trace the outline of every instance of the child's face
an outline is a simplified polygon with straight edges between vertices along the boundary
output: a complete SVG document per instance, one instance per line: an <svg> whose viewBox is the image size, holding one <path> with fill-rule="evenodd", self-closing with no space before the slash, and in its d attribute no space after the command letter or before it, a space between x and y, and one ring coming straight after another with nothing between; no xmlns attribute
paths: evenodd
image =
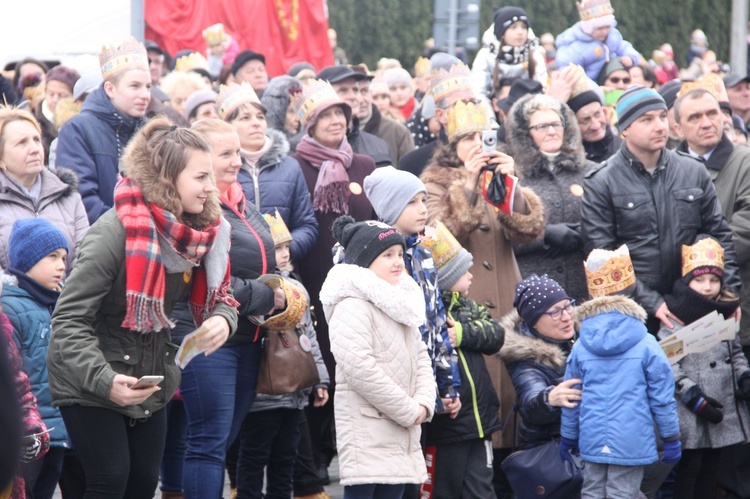
<svg viewBox="0 0 750 499"><path fill-rule="evenodd" d="M691 289L704 296L712 299L717 297L721 289L721 281L715 274L704 274L695 277L690 281L689 286Z"/></svg>
<svg viewBox="0 0 750 499"><path fill-rule="evenodd" d="M408 236L422 232L424 229L427 218L427 208L426 203L427 197L426 193L420 192L410 200L393 225L400 232L404 235Z"/></svg>
<svg viewBox="0 0 750 499"><path fill-rule="evenodd" d="M284 269L289 265L290 261L290 243L283 243L275 246L275 251L277 267L280 269Z"/></svg>
<svg viewBox="0 0 750 499"><path fill-rule="evenodd" d="M591 37L600 42L604 42L608 36L610 32L611 28L610 26L600 27L595 29L591 35Z"/></svg>
<svg viewBox="0 0 750 499"><path fill-rule="evenodd" d="M471 286L473 275L468 271L466 271L453 286L450 291L461 293L460 294L467 297Z"/></svg>
<svg viewBox="0 0 750 499"><path fill-rule="evenodd" d="M369 269L373 271L377 276L393 285L397 284L404 271L404 262L403 257L404 253L403 246L397 244L390 247L384 251L370 264Z"/></svg>
<svg viewBox="0 0 750 499"><path fill-rule="evenodd" d="M503 44L515 47L523 46L527 42L528 36L528 28L523 21L516 21L509 26L502 37Z"/></svg>
<svg viewBox="0 0 750 499"><path fill-rule="evenodd" d="M66 269L67 250L61 248L54 251L40 260L26 272L27 276L34 280L44 287L51 289L58 289Z"/></svg>

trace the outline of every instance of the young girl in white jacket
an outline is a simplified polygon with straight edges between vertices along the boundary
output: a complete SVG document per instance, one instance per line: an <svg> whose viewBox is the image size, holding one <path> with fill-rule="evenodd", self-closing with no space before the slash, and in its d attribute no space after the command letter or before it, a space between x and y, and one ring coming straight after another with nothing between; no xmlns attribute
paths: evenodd
<svg viewBox="0 0 750 499"><path fill-rule="evenodd" d="M345 487L344 499L381 499L401 497L406 483L421 483L427 479L426 467L420 445L421 423L432 418L436 389L430 360L418 329L424 320L425 306L422 293L414 280L404 273L405 240L399 232L385 224L373 221L355 223L352 217L342 216L334 222L333 233L345 250L344 262L331 268L321 290L320 297L329 326L331 349L336 361L335 419L341 482Z"/></svg>

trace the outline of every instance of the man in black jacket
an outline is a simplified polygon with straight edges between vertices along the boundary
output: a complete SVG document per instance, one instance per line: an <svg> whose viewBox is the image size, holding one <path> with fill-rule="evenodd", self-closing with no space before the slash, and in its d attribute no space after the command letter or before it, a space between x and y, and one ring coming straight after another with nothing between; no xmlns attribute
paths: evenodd
<svg viewBox="0 0 750 499"><path fill-rule="evenodd" d="M653 90L635 85L622 95L617 103L618 127L624 137L624 144L618 153L587 175L582 202L581 226L585 255L596 248L614 249L625 243L629 248L637 278L633 297L649 314L649 331L656 332L660 321L672 329L674 319L662 297L671 291L674 282L681 277L681 246L693 244L698 234L707 234L716 238L725 250L725 284L738 293L740 286L737 261L730 229L724 217L711 180L703 164L690 156L665 149L668 133L667 107L663 98Z"/></svg>

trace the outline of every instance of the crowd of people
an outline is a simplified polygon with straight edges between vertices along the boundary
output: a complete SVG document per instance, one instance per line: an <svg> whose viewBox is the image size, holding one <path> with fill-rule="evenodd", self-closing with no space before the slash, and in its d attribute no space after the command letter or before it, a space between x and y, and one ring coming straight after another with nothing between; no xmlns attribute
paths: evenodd
<svg viewBox="0 0 750 499"><path fill-rule="evenodd" d="M12 77L0 81L0 241L0 350L7 360L0 362L0 498L50 499L58 487L65 499L140 498L221 498L227 473L233 497L325 499L329 465L337 454L344 499L528 498L537 468L572 470L573 495L593 499L750 497L750 365L750 150L746 147L750 114L750 77L718 62L702 30L692 32L687 63L680 69L668 42L646 56L620 33L610 0L581 0L580 21L560 34L537 37L523 8L499 7L472 64L433 47L410 68L383 57L374 73L364 64L352 65L329 32L336 64L320 69L304 61L269 79L263 53L242 49L220 23L204 30L207 50L169 54L155 42L130 39L101 49L101 73L89 74L29 58L18 62ZM674 362L659 343L712 313L738 331ZM310 361L313 379L279 390L267 373L273 341L289 343ZM549 445L555 449L544 461L510 473L512 462ZM203 352L186 363L177 357L180 346Z"/></svg>

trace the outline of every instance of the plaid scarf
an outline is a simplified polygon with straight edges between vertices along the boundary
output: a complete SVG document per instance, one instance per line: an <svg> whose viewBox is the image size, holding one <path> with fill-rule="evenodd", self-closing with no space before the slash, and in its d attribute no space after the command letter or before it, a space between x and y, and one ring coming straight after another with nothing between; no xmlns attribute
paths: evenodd
<svg viewBox="0 0 750 499"><path fill-rule="evenodd" d="M205 229L199 231L179 222L173 214L156 205L146 201L141 190L128 178L123 178L117 185L115 191L115 206L117 214L126 231L126 313L122 327L144 333L159 331L173 325L164 310L164 297L166 278L158 236L162 237L171 248L183 258L198 267L193 274L193 286L189 301L190 309L198 326L205 320L219 301L235 308L238 304L229 291L230 286L228 252L211 252L214 243L218 238L222 224L221 217Z"/></svg>

